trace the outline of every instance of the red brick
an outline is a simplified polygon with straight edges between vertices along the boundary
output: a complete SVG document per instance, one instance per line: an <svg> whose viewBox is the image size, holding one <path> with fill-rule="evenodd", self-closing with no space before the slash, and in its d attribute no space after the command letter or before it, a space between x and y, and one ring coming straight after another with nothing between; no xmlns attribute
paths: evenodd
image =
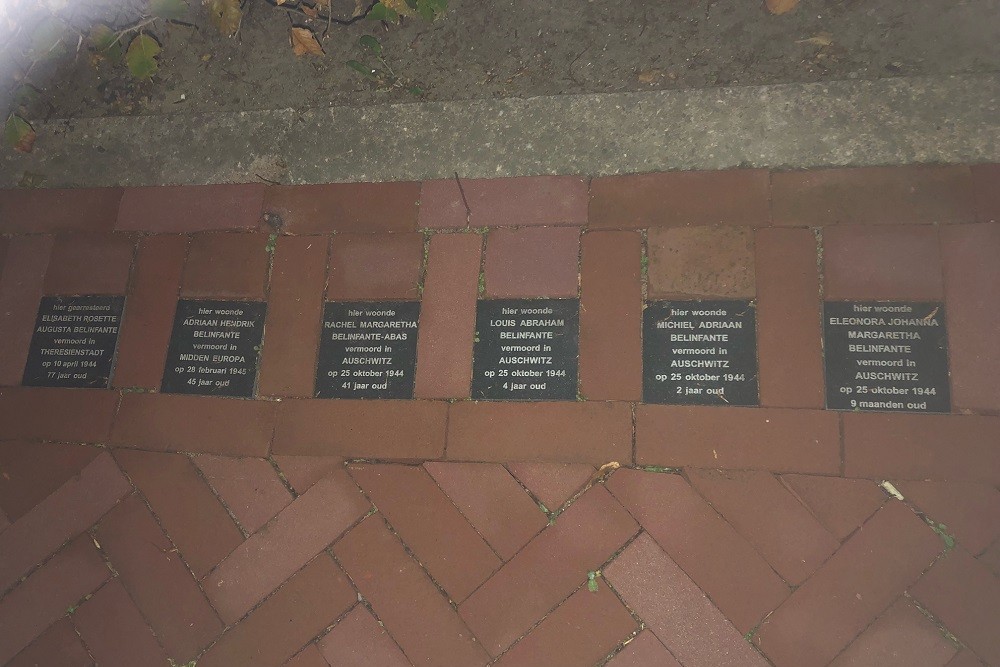
<svg viewBox="0 0 1000 667"><path fill-rule="evenodd" d="M911 590L911 595L923 606L931 611L944 625L988 664L1000 664L1000 635L996 631L996 622L1000 615L1000 581L983 565L974 560L969 553L960 547L947 552Z"/></svg>
<svg viewBox="0 0 1000 667"><path fill-rule="evenodd" d="M6 259L0 272L0 340L4 341L5 353L0 359L0 385L17 385L21 382L39 305L39 301L43 293L44 279L54 239L48 236L14 237L10 240Z"/></svg>
<svg viewBox="0 0 1000 667"><path fill-rule="evenodd" d="M262 395L312 397L314 392L317 352L319 344L323 305L323 292L326 275L327 241L324 237L294 237L282 236L277 240L272 269L265 326L266 338L262 353L258 383L258 393Z"/></svg>
<svg viewBox="0 0 1000 667"><path fill-rule="evenodd" d="M680 665L651 631L647 629L641 632L607 663L607 667L647 667L654 665L661 667L681 667Z"/></svg>
<svg viewBox="0 0 1000 667"><path fill-rule="evenodd" d="M590 400L640 400L642 391L642 306L641 265L641 237L636 232L587 232L582 238L580 329L580 392Z"/></svg>
<svg viewBox="0 0 1000 667"><path fill-rule="evenodd" d="M98 457L84 468L77 477L68 482L0 534L0 591L6 589L65 542L86 530L132 489L109 455L105 453Z"/></svg>
<svg viewBox="0 0 1000 667"><path fill-rule="evenodd" d="M551 610L587 580L587 572L595 570L638 531L638 526L621 506L603 487L595 486L577 500L550 526L524 548L458 608L461 616L492 655L499 655Z"/></svg>
<svg viewBox="0 0 1000 667"><path fill-rule="evenodd" d="M611 590L603 582L597 581L597 591L593 592L583 586L544 619L495 663L502 666L574 667L597 664L622 641L638 629L637 623Z"/></svg>
<svg viewBox="0 0 1000 667"><path fill-rule="evenodd" d="M167 667L167 658L151 630L119 581L113 579L81 606L72 616L73 623L90 650L102 667L132 667L136 665Z"/></svg>
<svg viewBox="0 0 1000 667"><path fill-rule="evenodd" d="M135 238L127 235L108 233L74 233L56 236L45 278L44 288L46 294L61 295L102 294L125 294L136 244Z"/></svg>
<svg viewBox="0 0 1000 667"><path fill-rule="evenodd" d="M283 664L282 667L331 667L325 659L316 644L312 643L307 645L304 649Z"/></svg>
<svg viewBox="0 0 1000 667"><path fill-rule="evenodd" d="M889 667L944 667L956 653L956 648L928 618L908 600L900 599L877 619L834 660L830 667L867 667L874 665Z"/></svg>
<svg viewBox="0 0 1000 667"><path fill-rule="evenodd" d="M757 230L756 244L757 302L757 325L761 404L765 406L815 408L824 408L824 377L822 351L820 298L816 240L811 230L773 229Z"/></svg>
<svg viewBox="0 0 1000 667"><path fill-rule="evenodd" d="M970 650L966 649L959 653L948 663L947 667L986 667Z"/></svg>
<svg viewBox="0 0 1000 667"><path fill-rule="evenodd" d="M472 353L475 325L478 284L483 238L480 234L436 234L430 238L424 290L421 302L414 395L419 398L465 398L469 397L472 371Z"/></svg>
<svg viewBox="0 0 1000 667"><path fill-rule="evenodd" d="M91 389L44 388L28 387L0 388L0 440L13 439L29 439L82 442L103 442L107 440L118 399L117 392Z"/></svg>
<svg viewBox="0 0 1000 667"><path fill-rule="evenodd" d="M540 228L506 229L492 230L487 237L484 269L486 295L492 298L567 297L577 297L579 284L578 271L580 244L580 229L573 227L544 227Z"/></svg>
<svg viewBox="0 0 1000 667"><path fill-rule="evenodd" d="M617 471L607 482L608 488L670 556L705 592L742 633L749 631L769 612L779 605L788 595L788 588L754 549L753 545L741 536L678 475L630 470Z"/></svg>
<svg viewBox="0 0 1000 667"><path fill-rule="evenodd" d="M948 532L954 535L966 550L979 555L1000 536L1000 491L990 485L970 483L948 483L925 481L906 481L896 485L907 500L936 522L946 524Z"/></svg>
<svg viewBox="0 0 1000 667"><path fill-rule="evenodd" d="M652 228L648 234L648 285L650 297L702 297L753 298L755 290L754 231L745 227L703 227Z"/></svg>
<svg viewBox="0 0 1000 667"><path fill-rule="evenodd" d="M302 494L322 478L343 467L343 461L342 457L326 456L293 456L274 456L273 460L277 463L284 477L297 494Z"/></svg>
<svg viewBox="0 0 1000 667"><path fill-rule="evenodd" d="M340 232L411 231L416 229L418 200L420 196L420 184L412 182L389 183L354 183L268 187L264 206L265 212L280 217L283 230L297 234Z"/></svg>
<svg viewBox="0 0 1000 667"><path fill-rule="evenodd" d="M455 460L484 461L550 461L601 464L614 460L624 464L631 460L632 423L630 405L626 403L595 402L535 403L494 403L459 402L451 405L448 426L448 458Z"/></svg>
<svg viewBox="0 0 1000 667"><path fill-rule="evenodd" d="M280 664L335 620L356 601L356 594L342 571L326 554L322 554L296 573L244 620L225 634L197 663L205 667L252 666L268 667Z"/></svg>
<svg viewBox="0 0 1000 667"><path fill-rule="evenodd" d="M692 484L757 550L785 580L794 585L800 584L839 548L840 544L809 512L804 506L769 473L758 471L713 471L689 469L687 475Z"/></svg>
<svg viewBox="0 0 1000 667"><path fill-rule="evenodd" d="M125 393L111 435L112 444L118 446L167 451L189 451L236 456L266 456L274 427L276 404L271 402L184 395Z"/></svg>
<svg viewBox="0 0 1000 667"><path fill-rule="evenodd" d="M363 605L357 605L350 613L335 626L319 643L320 650L329 667L410 667L411 664L394 641Z"/></svg>
<svg viewBox="0 0 1000 667"><path fill-rule="evenodd" d="M77 474L102 452L98 448L86 446L36 442L9 441L0 443L0 507L11 521L15 521Z"/></svg>
<svg viewBox="0 0 1000 667"><path fill-rule="evenodd" d="M351 479L342 470L323 479L289 505L263 530L253 535L228 556L205 581L205 588L219 614L227 623L232 624L331 543L369 510L370 506Z"/></svg>
<svg viewBox="0 0 1000 667"><path fill-rule="evenodd" d="M648 534L642 534L604 570L604 576L624 600L645 622L648 629L685 665L710 665L714 667L763 667L767 664L697 586Z"/></svg>
<svg viewBox="0 0 1000 667"><path fill-rule="evenodd" d="M772 173L772 216L775 225L820 226L838 223L897 224L969 222L975 218L970 168L963 166L913 166L895 167L847 168Z"/></svg>
<svg viewBox="0 0 1000 667"><path fill-rule="evenodd" d="M268 235L261 233L229 233L207 232L193 235L184 270L180 295L185 298L209 297L259 300L264 298L269 261L267 249Z"/></svg>
<svg viewBox="0 0 1000 667"><path fill-rule="evenodd" d="M979 164L971 167L978 222L1000 222L1000 164Z"/></svg>
<svg viewBox="0 0 1000 667"><path fill-rule="evenodd" d="M330 265L327 295L328 300L417 299L423 261L424 236L419 233L391 234L338 234L330 238Z"/></svg>
<svg viewBox="0 0 1000 667"><path fill-rule="evenodd" d="M582 490L587 483L595 476L596 470L594 466L583 464L515 462L507 464L508 470L550 511L558 510L572 497Z"/></svg>
<svg viewBox="0 0 1000 667"><path fill-rule="evenodd" d="M132 496L117 507L103 520L96 532L96 538L109 558L121 581L145 619L152 627L169 657L182 664L197 656L222 631L223 626L189 571L173 551L173 546L137 496Z"/></svg>
<svg viewBox="0 0 1000 667"><path fill-rule="evenodd" d="M583 225L587 220L588 198L588 184L586 179L573 176L537 176L493 179L461 179L461 188L455 179L426 181L422 184L418 226L425 228L448 228L496 226ZM471 214L466 211L466 200Z"/></svg>
<svg viewBox="0 0 1000 667"><path fill-rule="evenodd" d="M117 229L177 233L213 230L256 229L262 225L262 207L266 186L258 183L244 184L217 184L201 186L166 186L129 188L124 191L118 216Z"/></svg>
<svg viewBox="0 0 1000 667"><path fill-rule="evenodd" d="M88 536L81 536L71 543L0 601L0 663L4 664L28 645L49 626L65 614L68 607L75 605L80 599L92 592L108 579L111 574Z"/></svg>
<svg viewBox="0 0 1000 667"><path fill-rule="evenodd" d="M691 406L663 406L641 405L636 407L636 463L672 466L741 469L762 469L777 472L797 472L840 473L840 440L837 414L822 411Z"/></svg>
<svg viewBox="0 0 1000 667"><path fill-rule="evenodd" d="M823 231L824 296L829 299L849 299L940 300L943 296L941 257L937 228L917 225L881 226L853 225L837 225Z"/></svg>
<svg viewBox="0 0 1000 667"><path fill-rule="evenodd" d="M489 661L489 657L458 615L416 562L406 553L398 540L388 529L380 516L375 515L367 518L332 548L336 556L363 595L411 661L420 665L447 667L483 665Z"/></svg>
<svg viewBox="0 0 1000 667"><path fill-rule="evenodd" d="M991 570L997 577L1000 577L1000 540L996 540L983 554L979 556L978 560Z"/></svg>
<svg viewBox="0 0 1000 667"><path fill-rule="evenodd" d="M63 618L51 626L7 664L6 667L49 667L58 665L60 667L94 667L95 663L90 657L68 618Z"/></svg>
<svg viewBox="0 0 1000 667"><path fill-rule="evenodd" d="M728 224L767 226L770 219L768 208L769 188L769 175L766 169L739 169L725 171L673 172L596 178L592 181L589 214L589 223L592 228L643 228L647 227Z"/></svg>
<svg viewBox="0 0 1000 667"><path fill-rule="evenodd" d="M859 527L877 510L883 505L888 496L869 480L851 479L810 475L782 475L781 480L831 533L841 540L847 537Z"/></svg>
<svg viewBox="0 0 1000 667"><path fill-rule="evenodd" d="M142 493L190 568L198 578L205 576L212 568L243 542L243 536L188 457L184 455L120 450L116 452L117 460L136 486Z"/></svg>
<svg viewBox="0 0 1000 667"><path fill-rule="evenodd" d="M505 468L498 464L454 463L426 462L424 467L458 508L503 560L508 560L546 525L546 518L531 498ZM379 503L379 509L386 509Z"/></svg>
<svg viewBox="0 0 1000 667"><path fill-rule="evenodd" d="M388 465L349 465L348 470L421 564L453 600L461 602L499 567L501 562L484 540L423 468L418 466Z"/></svg>
<svg viewBox="0 0 1000 667"><path fill-rule="evenodd" d="M941 236L948 323L949 353L952 382L952 399L955 407L976 410L1000 410L1000 351L990 342L1000 336L1000 304L996 298L1000 285L1000 224L952 226L941 230Z"/></svg>
<svg viewBox="0 0 1000 667"><path fill-rule="evenodd" d="M926 569L943 547L942 541L903 503L891 502L880 510L815 574L763 623L754 640L777 667L806 667L826 665L860 632Z"/></svg>
<svg viewBox="0 0 1000 667"><path fill-rule="evenodd" d="M113 381L115 387L134 387L159 388L174 318L177 295L180 287L182 269L187 252L188 237L172 235L146 237L140 241L136 257L136 266L119 339L116 365Z"/></svg>
<svg viewBox="0 0 1000 667"><path fill-rule="evenodd" d="M875 479L922 479L987 482L994 485L1000 483L1000 460L996 445L1000 440L1000 418L980 416L924 415L846 413L844 419L845 476Z"/></svg>
<svg viewBox="0 0 1000 667"><path fill-rule="evenodd" d="M275 470L267 460L254 458L232 458L200 454L193 459L211 486L247 532L254 533L292 501L292 497Z"/></svg>
<svg viewBox="0 0 1000 667"><path fill-rule="evenodd" d="M123 190L119 188L95 188L47 189L22 189L0 190L0 233L25 233L83 231L111 231L114 227Z"/></svg>
<svg viewBox="0 0 1000 667"><path fill-rule="evenodd" d="M423 459L440 458L444 452L447 403L416 401L343 400L333 401L305 400L284 400L279 410L273 448L274 454L321 455L391 459Z"/></svg>
<svg viewBox="0 0 1000 667"><path fill-rule="evenodd" d="M9 238L4 236L0 236L0 276L2 276L4 264L6 260L8 247L10 242Z"/></svg>

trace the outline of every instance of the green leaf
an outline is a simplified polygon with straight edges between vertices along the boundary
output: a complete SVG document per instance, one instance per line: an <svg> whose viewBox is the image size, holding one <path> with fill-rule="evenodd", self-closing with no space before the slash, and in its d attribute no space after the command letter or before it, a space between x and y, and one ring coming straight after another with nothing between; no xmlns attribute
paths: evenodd
<svg viewBox="0 0 1000 667"><path fill-rule="evenodd" d="M598 584L596 580L597 573L592 571L588 573L588 579L587 586L589 591L594 593L598 592Z"/></svg>
<svg viewBox="0 0 1000 667"><path fill-rule="evenodd" d="M228 37L233 35L238 31L243 17L240 0L206 0L205 4L211 20L220 33Z"/></svg>
<svg viewBox="0 0 1000 667"><path fill-rule="evenodd" d="M416 0L416 9L422 18L428 21L434 21L438 15L444 13L447 8L447 0Z"/></svg>
<svg viewBox="0 0 1000 667"><path fill-rule="evenodd" d="M9 147L19 152L26 153L30 153L37 135L29 123L19 116L13 114L8 117L4 130L5 141Z"/></svg>
<svg viewBox="0 0 1000 667"><path fill-rule="evenodd" d="M148 10L149 15L169 20L178 20L187 17L188 5L184 0L150 0Z"/></svg>
<svg viewBox="0 0 1000 667"><path fill-rule="evenodd" d="M348 60L345 64L356 71L369 78L375 78L375 70L356 60Z"/></svg>
<svg viewBox="0 0 1000 667"><path fill-rule="evenodd" d="M89 38L97 56L108 60L113 63L119 63L124 55L124 48L120 39L118 39L116 34L109 26L102 24L97 24L92 29L90 33Z"/></svg>
<svg viewBox="0 0 1000 667"><path fill-rule="evenodd" d="M137 79L150 79L157 70L158 66L157 57L162 49L157 41L148 35L140 34L134 38L130 44L126 53L126 63L133 77Z"/></svg>
<svg viewBox="0 0 1000 667"><path fill-rule="evenodd" d="M35 27L31 37L31 41L27 55L34 60L38 60L57 57L66 51L67 46L64 38L68 28L60 21L54 17L50 17L43 20Z"/></svg>
<svg viewBox="0 0 1000 667"><path fill-rule="evenodd" d="M376 38L371 35L363 35L359 40L360 45L369 49L377 55L381 55L383 51L383 47Z"/></svg>
<svg viewBox="0 0 1000 667"><path fill-rule="evenodd" d="M368 19L396 23L399 21L399 14L394 10L389 8L381 2L379 2L373 6L367 17Z"/></svg>
<svg viewBox="0 0 1000 667"><path fill-rule="evenodd" d="M424 94L424 90L417 86L412 86L406 90L407 92L415 96L420 96Z"/></svg>

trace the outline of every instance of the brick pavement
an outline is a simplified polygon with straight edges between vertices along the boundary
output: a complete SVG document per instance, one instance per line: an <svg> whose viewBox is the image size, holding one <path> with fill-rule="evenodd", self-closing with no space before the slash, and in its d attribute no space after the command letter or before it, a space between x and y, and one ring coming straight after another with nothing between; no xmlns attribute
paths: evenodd
<svg viewBox="0 0 1000 667"><path fill-rule="evenodd" d="M0 192L0 524L0 664L265 666L436 665L928 666L1000 665L1000 271L1000 169L990 165L778 172L757 170L587 178L561 177L316 186L235 186ZM825 410L820 310L823 298L942 300L948 311L953 414L850 413ZM641 312L644 298L755 298L761 407L673 406L642 404ZM550 403L469 401L476 297L581 297L580 400ZM312 399L322 308L325 299L421 299L414 401ZM158 393L177 298L264 299L269 309L255 393L249 400ZM83 293L128 295L110 389L19 387L40 297ZM887 479L901 499L879 487Z"/></svg>

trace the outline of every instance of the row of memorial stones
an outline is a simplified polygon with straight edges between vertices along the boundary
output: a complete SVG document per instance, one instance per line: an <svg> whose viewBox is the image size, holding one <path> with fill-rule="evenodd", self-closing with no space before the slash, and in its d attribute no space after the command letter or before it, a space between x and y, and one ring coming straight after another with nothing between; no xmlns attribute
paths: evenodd
<svg viewBox="0 0 1000 667"><path fill-rule="evenodd" d="M942 303L827 301L824 308L825 358L827 407L832 409L944 412L951 411L945 314ZM693 300L648 302L643 313L643 400L648 403L749 406L759 404L755 304L748 300ZM486 299L478 302L473 353L472 398L500 400L574 400L578 397L579 299ZM413 398L420 301L326 302L316 368L315 397L404 399ZM162 392L240 397L253 397L264 334L265 302L181 299L178 303L161 388ZM23 377L25 386L109 387L112 374L125 296L44 296L39 309Z"/></svg>

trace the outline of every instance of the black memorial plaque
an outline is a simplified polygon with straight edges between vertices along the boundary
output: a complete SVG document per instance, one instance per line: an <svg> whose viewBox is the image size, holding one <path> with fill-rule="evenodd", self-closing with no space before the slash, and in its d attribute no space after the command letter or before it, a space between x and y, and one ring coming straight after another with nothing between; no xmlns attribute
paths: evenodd
<svg viewBox="0 0 1000 667"><path fill-rule="evenodd" d="M22 382L26 386L107 388L112 372L124 302L124 296L82 296L62 297L48 296L41 299Z"/></svg>
<svg viewBox="0 0 1000 667"><path fill-rule="evenodd" d="M261 302L204 300L179 300L177 307L161 390L166 393L174 393L245 397L252 397L257 373L260 347L263 335L266 305Z"/></svg>
<svg viewBox="0 0 1000 667"><path fill-rule="evenodd" d="M410 399L413 395L420 302L415 301L393 302L329 302L325 304L316 381L315 395L320 398L395 399Z"/></svg>
<svg viewBox="0 0 1000 667"><path fill-rule="evenodd" d="M826 376L826 400L828 408L838 410L932 412L950 412L950 393L945 312L942 303L892 302L846 302L832 301L824 303L824 349Z"/></svg>
<svg viewBox="0 0 1000 667"><path fill-rule="evenodd" d="M643 396L646 403L702 405L759 405L755 310L752 302L744 300L713 300L709 301L655 301L647 304L643 321Z"/></svg>
<svg viewBox="0 0 1000 667"><path fill-rule="evenodd" d="M502 299L498 300L483 300L478 302L472 389L472 398L479 399L522 400L575 400L577 396L579 345L579 299Z"/></svg>

